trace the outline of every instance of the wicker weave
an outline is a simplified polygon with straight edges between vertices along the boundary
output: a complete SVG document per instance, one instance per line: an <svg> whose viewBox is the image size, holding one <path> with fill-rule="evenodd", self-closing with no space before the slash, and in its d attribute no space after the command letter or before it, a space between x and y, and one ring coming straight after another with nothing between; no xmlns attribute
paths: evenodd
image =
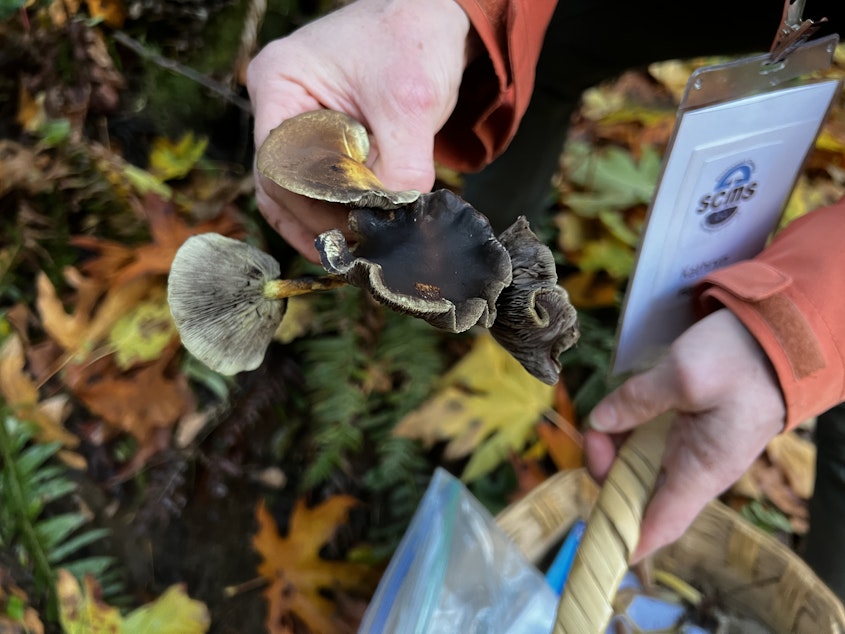
<svg viewBox="0 0 845 634"><path fill-rule="evenodd" d="M556 474L498 515L497 522L535 563L555 546L577 518L587 518L587 527L558 610L554 633L603 634L612 613L610 605L627 566L627 557L639 537L639 520L654 483L663 449L668 420L663 418L633 435L623 448L604 486L600 490L582 469ZM716 595L720 605L732 613L754 618L774 631L804 634L845 633L845 607L794 552L716 500L707 506L683 537L654 556L654 565Z"/></svg>

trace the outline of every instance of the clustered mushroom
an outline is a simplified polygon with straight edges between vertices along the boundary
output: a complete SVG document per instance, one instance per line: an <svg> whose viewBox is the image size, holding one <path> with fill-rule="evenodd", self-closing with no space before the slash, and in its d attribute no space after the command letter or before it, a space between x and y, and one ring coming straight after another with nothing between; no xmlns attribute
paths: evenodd
<svg viewBox="0 0 845 634"><path fill-rule="evenodd" d="M438 328L457 333L481 325L533 375L547 384L555 384L561 369L559 355L577 341L579 335L576 311L558 283L552 251L531 231L524 216L496 238L487 218L446 188L423 194L416 191L389 191L366 165L370 141L363 125L342 113L322 109L289 119L273 130L257 154L258 171L284 189L316 199L349 205L348 230L354 240L351 246L342 231L333 228L317 237L316 245L327 276L292 280L279 279L280 265L269 255L248 244L215 234L200 234L186 241L175 257L168 281L168 302L185 348L202 362L225 375L258 368L282 318L289 296L350 284L367 290L379 301L394 310L420 318Z"/></svg>

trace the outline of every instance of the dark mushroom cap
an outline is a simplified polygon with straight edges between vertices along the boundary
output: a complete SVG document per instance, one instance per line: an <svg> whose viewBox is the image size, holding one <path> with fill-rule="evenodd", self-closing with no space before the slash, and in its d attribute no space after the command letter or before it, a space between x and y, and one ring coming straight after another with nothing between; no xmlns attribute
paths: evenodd
<svg viewBox="0 0 845 634"><path fill-rule="evenodd" d="M495 339L518 360L533 375L547 384L556 384L561 370L560 355L579 339L577 314L564 289L557 285L557 275L552 251L531 232L526 217L522 216L499 236L499 240L509 253L513 268L513 279L511 285L503 290L497 302L497 318L489 330Z"/></svg>
<svg viewBox="0 0 845 634"><path fill-rule="evenodd" d="M388 212L366 208L351 210L349 224L357 242L351 251L340 230L331 230L320 235L315 242L324 267L328 272L344 276L350 284L367 289L380 301L397 311L419 317L439 328L453 332L462 332L477 324L488 328L496 318L496 301L502 291L511 281L511 264L509 254L495 237L487 219L450 190L440 190L421 196L413 203Z"/></svg>
<svg viewBox="0 0 845 634"><path fill-rule="evenodd" d="M286 120L271 132L257 152L257 168L260 173L285 189L315 199L352 205L388 209L414 201L421 193L413 190L399 192L388 190L365 164L370 147L367 131L359 122L344 113L328 110L320 110L304 113Z"/></svg>

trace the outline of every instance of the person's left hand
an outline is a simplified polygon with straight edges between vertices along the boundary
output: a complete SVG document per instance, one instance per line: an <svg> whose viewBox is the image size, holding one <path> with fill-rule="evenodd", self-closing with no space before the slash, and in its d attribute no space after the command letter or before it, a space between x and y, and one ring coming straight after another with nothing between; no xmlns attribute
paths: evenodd
<svg viewBox="0 0 845 634"><path fill-rule="evenodd" d="M633 428L667 411L675 410L676 417L668 436L660 480L642 521L640 541L631 559L635 562L679 538L707 503L722 493L742 475L771 439L783 430L786 411L782 393L772 367L759 344L737 318L726 309L721 309L696 323L673 342L667 354L656 366L631 378L597 404L589 416L590 428L584 437L589 472L602 482L611 468L619 441Z"/></svg>

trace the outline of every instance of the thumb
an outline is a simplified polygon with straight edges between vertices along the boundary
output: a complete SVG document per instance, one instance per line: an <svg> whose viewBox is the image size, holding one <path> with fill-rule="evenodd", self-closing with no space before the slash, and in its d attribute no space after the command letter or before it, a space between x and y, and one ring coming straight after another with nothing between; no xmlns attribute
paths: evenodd
<svg viewBox="0 0 845 634"><path fill-rule="evenodd" d="M605 433L617 433L627 431L668 411L677 408L679 403L676 373L672 371L668 362L664 360L654 367L625 381L622 385L603 398L593 409L588 416L589 426L594 430Z"/></svg>
<svg viewBox="0 0 845 634"><path fill-rule="evenodd" d="M410 122L398 117L394 120L378 124L372 121L372 127L377 153L372 169L388 189L399 190L413 189L422 192L430 191L434 183L435 175L433 156L434 128L422 121Z"/></svg>

